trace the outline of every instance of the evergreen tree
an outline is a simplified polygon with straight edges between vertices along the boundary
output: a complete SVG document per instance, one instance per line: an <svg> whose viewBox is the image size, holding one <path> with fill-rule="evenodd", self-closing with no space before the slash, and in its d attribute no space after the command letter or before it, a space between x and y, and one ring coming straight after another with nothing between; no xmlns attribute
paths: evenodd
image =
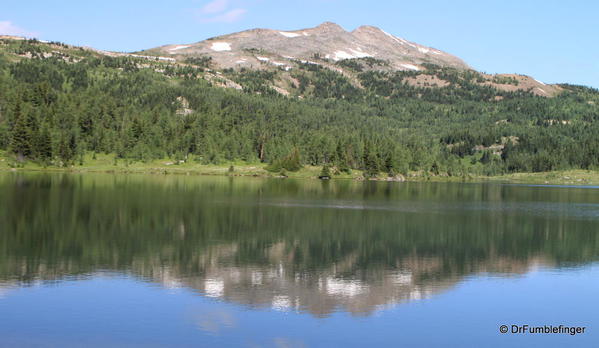
<svg viewBox="0 0 599 348"><path fill-rule="evenodd" d="M27 113L22 111L20 103L17 103L14 114L15 119L15 123L11 133L11 138L10 147L12 152L17 156L19 160L23 160L32 154L32 128L31 119Z"/></svg>
<svg viewBox="0 0 599 348"><path fill-rule="evenodd" d="M42 163L47 164L52 158L53 153L52 150L52 141L50 133L48 123L44 122L38 134L36 144L36 154L38 158Z"/></svg>
<svg viewBox="0 0 599 348"><path fill-rule="evenodd" d="M372 141L365 141L364 148L363 160L364 164L364 173L366 177L374 177L378 176L379 172L380 172L377 155L373 147Z"/></svg>
<svg viewBox="0 0 599 348"><path fill-rule="evenodd" d="M283 169L294 172L298 171L302 168L301 159L300 153L298 148L294 148L289 155L286 156L281 159L276 160L268 166L267 165L266 169L272 172L277 172Z"/></svg>
<svg viewBox="0 0 599 348"><path fill-rule="evenodd" d="M64 163L66 165L70 164L76 153L76 140L74 134L71 132L63 132L60 137L58 144L57 153L58 156Z"/></svg>
<svg viewBox="0 0 599 348"><path fill-rule="evenodd" d="M325 164L322 169L319 176L320 179L327 180L331 178L331 174L330 167L328 164Z"/></svg>

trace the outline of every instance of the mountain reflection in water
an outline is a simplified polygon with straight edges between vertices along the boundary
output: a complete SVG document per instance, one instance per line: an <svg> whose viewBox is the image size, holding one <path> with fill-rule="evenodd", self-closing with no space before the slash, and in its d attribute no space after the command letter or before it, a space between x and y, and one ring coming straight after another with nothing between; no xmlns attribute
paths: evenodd
<svg viewBox="0 0 599 348"><path fill-rule="evenodd" d="M259 308L308 312L319 317L342 311L362 316L403 302L425 299L450 288L468 276L485 273L506 277L525 273L536 267L556 268L580 266L597 260L599 255L598 218L599 190L588 189L472 184L327 182L260 179L117 175L78 175L0 174L0 298L10 296L12 289L39 283L93 277L100 272L117 272L173 288L193 289L203 296Z"/></svg>

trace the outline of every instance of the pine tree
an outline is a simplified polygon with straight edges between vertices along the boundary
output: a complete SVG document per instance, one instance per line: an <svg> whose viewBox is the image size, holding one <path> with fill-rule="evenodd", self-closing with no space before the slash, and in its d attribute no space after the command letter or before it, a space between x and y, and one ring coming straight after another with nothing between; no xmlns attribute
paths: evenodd
<svg viewBox="0 0 599 348"><path fill-rule="evenodd" d="M364 145L364 152L363 156L364 166L364 175L367 177L376 177L380 172L378 163L378 159L374 151L372 143L370 141L366 141Z"/></svg>
<svg viewBox="0 0 599 348"><path fill-rule="evenodd" d="M21 161L31 155L32 151L32 131L30 123L30 118L21 109L21 104L17 103L15 110L15 123L12 132L10 147L11 150Z"/></svg>
<svg viewBox="0 0 599 348"><path fill-rule="evenodd" d="M47 123L44 123L37 137L36 146L36 153L38 158L42 163L47 164L51 160L52 156L52 142L50 133L49 128Z"/></svg>
<svg viewBox="0 0 599 348"><path fill-rule="evenodd" d="M325 180L329 180L331 177L331 173L330 168L328 164L325 164L323 167L319 176L319 178Z"/></svg>
<svg viewBox="0 0 599 348"><path fill-rule="evenodd" d="M300 152L298 148L296 147L289 156L284 159L283 167L288 170L291 171L297 171L301 169L302 167L301 163Z"/></svg>
<svg viewBox="0 0 599 348"><path fill-rule="evenodd" d="M294 148L290 154L281 159L275 161L265 168L271 172L275 172L283 169L294 172L298 171L302 168L301 159L300 153L298 148Z"/></svg>
<svg viewBox="0 0 599 348"><path fill-rule="evenodd" d="M57 154L60 159L64 161L65 164L69 164L75 155L76 143L75 136L70 132L64 132L61 136L58 145Z"/></svg>

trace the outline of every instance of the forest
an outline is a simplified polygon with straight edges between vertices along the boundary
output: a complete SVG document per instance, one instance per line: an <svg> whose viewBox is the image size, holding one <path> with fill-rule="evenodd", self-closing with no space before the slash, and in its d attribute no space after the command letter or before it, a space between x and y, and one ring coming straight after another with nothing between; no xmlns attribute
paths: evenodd
<svg viewBox="0 0 599 348"><path fill-rule="evenodd" d="M570 169L599 169L599 91L581 86L559 85L564 91L552 98L541 97L525 91L507 92L476 83L477 72L429 66L425 73L441 77L450 83L443 87L416 87L405 83L403 78L417 72L387 72L364 69L354 61L340 63L354 71L360 86L343 74L313 64L300 64L290 74L299 82L289 97L272 89L273 82L286 71L279 70L223 70L220 74L241 86L243 90L219 87L204 76L212 65L209 58L188 59L186 64L172 64L133 57L112 57L66 46L61 51L59 43L43 44L34 40L16 41L0 40L0 153L5 153L14 166L29 160L44 166L84 165L84 154L116 154L116 158L132 162L166 158L176 161L196 161L203 164L226 164L231 162L262 163L271 171L298 170L302 165L324 166L338 173L361 169L365 176L394 175L416 172L428 175L458 176L467 174L492 175L519 172L539 172Z"/></svg>

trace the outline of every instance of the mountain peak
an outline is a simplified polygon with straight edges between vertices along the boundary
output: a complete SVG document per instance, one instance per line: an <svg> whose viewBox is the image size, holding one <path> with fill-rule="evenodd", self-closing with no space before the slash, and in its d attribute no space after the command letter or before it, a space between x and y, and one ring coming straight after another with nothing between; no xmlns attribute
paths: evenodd
<svg viewBox="0 0 599 348"><path fill-rule="evenodd" d="M217 66L225 68L250 68L261 69L270 66L290 70L295 65L294 61L303 61L326 66L331 66L340 60L371 58L383 63L379 67L392 70L412 70L417 71L425 69L423 64L431 64L462 69L469 69L468 65L460 59L447 53L406 40L388 33L378 27L366 25L349 32L336 23L327 21L315 27L290 31L283 31L272 29L257 29L226 35L189 45L167 45L151 51L159 52L175 59L186 59L191 56L210 56ZM320 57L321 61L315 62L314 57Z"/></svg>
<svg viewBox="0 0 599 348"><path fill-rule="evenodd" d="M341 31L345 32L345 29L344 29L339 25L335 23L328 21L325 22L316 27L316 29L323 29L329 31Z"/></svg>

